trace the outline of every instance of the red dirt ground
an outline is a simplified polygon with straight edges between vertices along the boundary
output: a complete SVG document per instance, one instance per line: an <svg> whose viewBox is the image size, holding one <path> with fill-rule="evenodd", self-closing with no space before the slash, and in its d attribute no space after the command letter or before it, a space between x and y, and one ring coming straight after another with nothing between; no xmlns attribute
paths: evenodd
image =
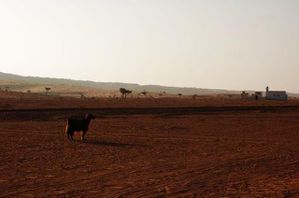
<svg viewBox="0 0 299 198"><path fill-rule="evenodd" d="M164 113L160 114L102 116L92 122L85 142L77 141L69 143L63 131L65 123L65 118L52 113L44 119L20 119L19 111L11 112L17 116L9 116L6 120L7 112L1 112L0 127L0 197L299 197L299 113L298 109L283 111L262 111L198 112L191 115L182 113L176 115ZM263 101L259 102L233 101L197 101L192 103L188 100L178 101L163 99L163 102L156 100L145 100L139 100L138 107L189 106L261 106L268 105L277 106L298 105L298 101L292 101L283 103ZM130 100L105 104L88 103L83 101L63 98L57 107L75 107L79 103L85 107L134 107L135 103ZM44 99L36 102L36 104L19 101L17 105L9 99L2 99L0 105L7 104L5 108L0 109L53 108L55 103L51 100ZM46 114L48 110L43 110L42 115Z"/></svg>

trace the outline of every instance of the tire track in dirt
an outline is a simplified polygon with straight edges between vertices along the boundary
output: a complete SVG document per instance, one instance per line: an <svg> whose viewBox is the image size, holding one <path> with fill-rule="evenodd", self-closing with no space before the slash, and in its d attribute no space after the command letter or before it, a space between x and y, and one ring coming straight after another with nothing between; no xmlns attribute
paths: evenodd
<svg viewBox="0 0 299 198"><path fill-rule="evenodd" d="M170 107L160 108L61 108L57 109L53 108L37 109L9 109L11 110L3 109L0 110L0 118L3 120L17 119L24 120L50 120L54 118L59 119L64 119L73 114L83 114L87 112L91 112L100 117L104 116L127 115L162 115L166 116L175 115L184 115L203 114L208 113L243 112L282 112L297 111L299 110L299 106L294 105L292 106L234 106L212 107L176 107L168 108Z"/></svg>

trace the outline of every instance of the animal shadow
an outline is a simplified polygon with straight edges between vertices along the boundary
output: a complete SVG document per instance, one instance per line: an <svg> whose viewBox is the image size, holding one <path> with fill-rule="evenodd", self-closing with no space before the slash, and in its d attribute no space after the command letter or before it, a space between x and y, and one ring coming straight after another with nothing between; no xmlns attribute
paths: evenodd
<svg viewBox="0 0 299 198"><path fill-rule="evenodd" d="M139 146L135 144L132 144L120 143L107 141L101 140L103 141L97 140L86 140L82 142L82 143L86 144L90 144L100 146L109 146L114 147L125 148Z"/></svg>

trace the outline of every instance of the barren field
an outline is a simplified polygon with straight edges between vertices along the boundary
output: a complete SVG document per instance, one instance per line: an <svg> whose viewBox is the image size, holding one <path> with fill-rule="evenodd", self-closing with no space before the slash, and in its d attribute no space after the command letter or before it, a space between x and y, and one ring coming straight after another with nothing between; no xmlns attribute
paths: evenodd
<svg viewBox="0 0 299 198"><path fill-rule="evenodd" d="M37 100L17 98L2 98L0 112L0 197L299 197L299 122L298 100L284 103L263 101L255 102L221 100L214 101L168 100L151 100L145 99L121 101L113 100L98 101L93 103L88 100L66 99ZM64 133L65 119L72 114L81 114L86 111L94 113L98 118L91 123L86 141L68 141ZM62 100L55 109L54 100ZM106 111L95 108L107 108Z"/></svg>

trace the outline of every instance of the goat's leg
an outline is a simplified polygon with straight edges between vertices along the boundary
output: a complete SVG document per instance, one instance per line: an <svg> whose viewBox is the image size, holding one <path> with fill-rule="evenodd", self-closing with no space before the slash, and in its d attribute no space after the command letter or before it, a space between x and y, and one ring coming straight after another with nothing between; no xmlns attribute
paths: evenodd
<svg viewBox="0 0 299 198"><path fill-rule="evenodd" d="M66 134L68 139L71 137L69 137L70 135L70 130L69 125L66 125L65 134Z"/></svg>
<svg viewBox="0 0 299 198"><path fill-rule="evenodd" d="M68 134L67 138L69 139L67 140L73 140L73 138L71 134Z"/></svg>
<svg viewBox="0 0 299 198"><path fill-rule="evenodd" d="M82 141L85 140L85 135L87 131L83 131L81 138Z"/></svg>
<svg viewBox="0 0 299 198"><path fill-rule="evenodd" d="M73 134L75 133L71 133L70 138L71 136L71 141L73 141Z"/></svg>
<svg viewBox="0 0 299 198"><path fill-rule="evenodd" d="M73 131L69 130L67 134L68 139L72 141L73 141L73 137L74 133Z"/></svg>
<svg viewBox="0 0 299 198"><path fill-rule="evenodd" d="M71 137L70 133L67 133L67 137L70 141L70 135Z"/></svg>

